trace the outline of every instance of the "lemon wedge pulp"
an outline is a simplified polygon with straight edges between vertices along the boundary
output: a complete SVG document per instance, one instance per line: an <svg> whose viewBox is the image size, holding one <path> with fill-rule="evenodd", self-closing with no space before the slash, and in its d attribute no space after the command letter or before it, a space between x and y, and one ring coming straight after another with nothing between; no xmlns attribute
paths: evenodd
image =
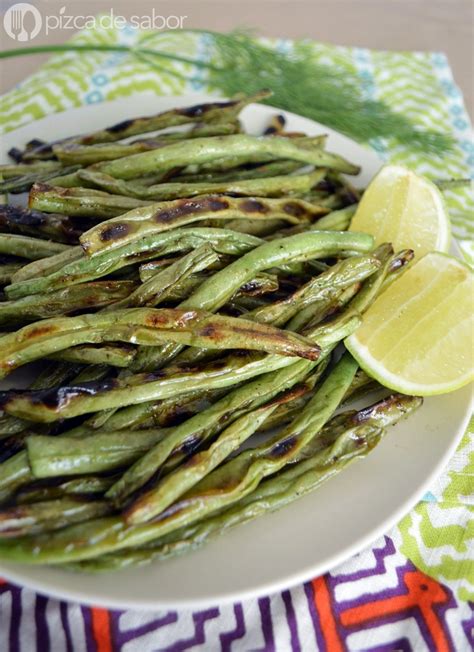
<svg viewBox="0 0 474 652"><path fill-rule="evenodd" d="M456 258L440 253L429 253L411 266L380 295L363 315L363 322L356 332L346 339L346 346L365 371L384 385L401 393L425 396L453 391L474 380L474 313L473 309L474 289L474 274L468 266Z"/></svg>

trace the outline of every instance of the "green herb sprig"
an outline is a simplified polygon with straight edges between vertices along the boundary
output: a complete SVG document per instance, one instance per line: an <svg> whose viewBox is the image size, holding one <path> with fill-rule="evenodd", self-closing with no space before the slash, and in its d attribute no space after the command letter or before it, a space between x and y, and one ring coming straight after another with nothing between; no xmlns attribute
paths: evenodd
<svg viewBox="0 0 474 652"><path fill-rule="evenodd" d="M93 44L70 44L22 48L0 52L0 58L4 58L39 53L69 51L85 52L89 51L126 52L160 71L189 80L194 79L165 65L167 60L191 64L207 71L207 83L213 88L228 97L240 92L253 93L264 87L273 91L269 104L304 116L322 123L359 141L366 142L378 138L393 140L402 145L432 154L442 155L452 149L454 142L451 136L442 132L424 130L380 101L365 97L359 78L346 69L320 62L316 60L310 44L300 41L290 53L284 53L259 43L248 32L236 31L227 34L203 30L183 30L183 33L198 33L207 36L210 56L208 61L197 60L157 49L158 38L165 32L157 32L144 36L136 46Z"/></svg>

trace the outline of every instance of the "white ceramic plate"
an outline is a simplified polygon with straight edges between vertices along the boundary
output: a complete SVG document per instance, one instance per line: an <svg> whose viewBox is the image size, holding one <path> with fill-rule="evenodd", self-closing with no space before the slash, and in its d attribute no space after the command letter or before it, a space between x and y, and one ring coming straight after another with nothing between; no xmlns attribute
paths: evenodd
<svg viewBox="0 0 474 652"><path fill-rule="evenodd" d="M394 427L382 442L365 460L357 462L312 494L305 497L283 510L237 528L191 554L141 568L100 576L82 575L51 568L43 568L0 562L0 575L12 581L60 598L118 608L201 607L271 593L323 573L362 549L388 530L419 500L449 459L465 429L470 412L471 389L466 387L456 392L426 400L424 406L410 419ZM183 106L213 99L202 95L159 98L151 95L140 95L118 101L83 107L50 116L5 135L2 146L3 163L8 161L7 150L14 145L21 146L34 136L49 140L100 128L129 117L149 114L177 106ZM363 170L357 182L366 184L382 164L375 154L343 136L317 123L287 112L289 130L304 131L309 134L329 133L328 148L361 165ZM251 105L241 114L246 128L251 133L261 133L276 109L260 105Z"/></svg>

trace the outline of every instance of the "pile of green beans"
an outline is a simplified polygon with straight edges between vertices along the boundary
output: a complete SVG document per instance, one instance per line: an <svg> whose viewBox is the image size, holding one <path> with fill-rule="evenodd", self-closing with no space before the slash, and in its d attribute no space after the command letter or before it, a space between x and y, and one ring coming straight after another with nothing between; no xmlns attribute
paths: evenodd
<svg viewBox="0 0 474 652"><path fill-rule="evenodd" d="M0 166L0 191L11 195L29 190L27 208L15 200L0 206L0 375L7 389L0 390L0 559L36 564L56 564L80 572L115 571L191 550L238 524L286 505L317 487L377 445L387 428L419 408L421 398L390 394L359 368L342 343L360 325L365 310L414 255L409 251L394 252L390 244L375 248L371 235L348 231L360 193L343 175L357 174L359 167L325 150L326 137L285 132L285 122L276 115L260 137L243 133L237 116L244 106L269 95L265 90L256 96L175 109L153 116L128 120L95 132L47 143L36 139L11 152L17 163ZM334 413L355 397L362 398L374 390L386 396L363 410ZM13 371L28 365L30 386L15 387Z"/></svg>

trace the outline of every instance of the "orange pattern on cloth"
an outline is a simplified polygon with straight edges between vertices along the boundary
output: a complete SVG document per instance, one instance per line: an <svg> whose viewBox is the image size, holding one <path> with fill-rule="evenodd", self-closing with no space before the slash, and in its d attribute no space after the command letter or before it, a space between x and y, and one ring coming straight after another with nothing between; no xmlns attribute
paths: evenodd
<svg viewBox="0 0 474 652"><path fill-rule="evenodd" d="M113 647L111 635L110 618L110 612L106 609L94 607L91 610L91 614L92 634L97 646L97 652L113 652Z"/></svg>

